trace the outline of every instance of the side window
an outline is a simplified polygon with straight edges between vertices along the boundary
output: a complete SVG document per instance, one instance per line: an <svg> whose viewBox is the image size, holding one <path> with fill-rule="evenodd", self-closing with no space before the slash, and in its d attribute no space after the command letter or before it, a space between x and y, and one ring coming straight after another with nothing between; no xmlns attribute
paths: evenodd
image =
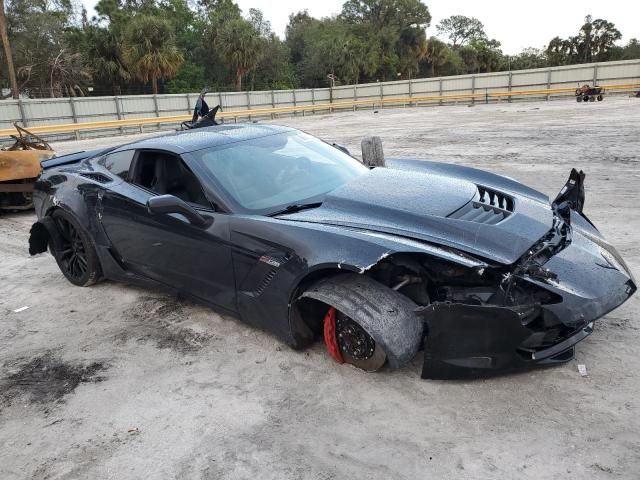
<svg viewBox="0 0 640 480"><path fill-rule="evenodd" d="M109 171L127 181L129 177L129 172L134 152L134 150L128 150L105 155L98 160L98 164L109 170Z"/></svg>
<svg viewBox="0 0 640 480"><path fill-rule="evenodd" d="M201 187L200 183L181 158L168 153L153 151L141 151L136 162L136 174L132 182L161 195L166 194L173 195L187 202L211 208L211 204L206 198Z"/></svg>

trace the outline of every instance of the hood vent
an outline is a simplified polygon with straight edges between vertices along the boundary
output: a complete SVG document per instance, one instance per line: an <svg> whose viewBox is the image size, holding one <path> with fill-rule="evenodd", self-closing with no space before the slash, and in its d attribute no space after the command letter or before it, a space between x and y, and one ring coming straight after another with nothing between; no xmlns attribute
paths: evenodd
<svg viewBox="0 0 640 480"><path fill-rule="evenodd" d="M449 215L448 218L492 225L497 224L507 218L514 210L514 202L513 198L497 191L478 185L478 190L473 199L461 208Z"/></svg>
<svg viewBox="0 0 640 480"><path fill-rule="evenodd" d="M478 185L477 201L482 204L494 207L507 212L513 212L514 206L514 202L512 198L500 192ZM473 200L476 200L475 196Z"/></svg>

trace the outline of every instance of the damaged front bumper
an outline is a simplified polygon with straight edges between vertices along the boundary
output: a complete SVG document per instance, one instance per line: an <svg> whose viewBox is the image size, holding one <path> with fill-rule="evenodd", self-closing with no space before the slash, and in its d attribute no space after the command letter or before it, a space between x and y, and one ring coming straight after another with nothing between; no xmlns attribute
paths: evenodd
<svg viewBox="0 0 640 480"><path fill-rule="evenodd" d="M487 304L473 305L458 303L435 303L421 309L425 327L423 378L444 379L474 377L524 369L539 365L549 365L573 360L575 345L593 332L594 321L624 303L636 290L636 283L630 271L614 248L601 238L598 232L584 221L576 220L577 228L572 229L570 244L543 264L549 278L543 278L522 274L517 280L550 291L558 301L545 304L501 306Z"/></svg>

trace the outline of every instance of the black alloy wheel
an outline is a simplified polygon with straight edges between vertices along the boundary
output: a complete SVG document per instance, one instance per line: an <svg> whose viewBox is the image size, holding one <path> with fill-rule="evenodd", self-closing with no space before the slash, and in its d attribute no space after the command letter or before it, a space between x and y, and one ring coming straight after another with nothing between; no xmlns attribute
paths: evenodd
<svg viewBox="0 0 640 480"><path fill-rule="evenodd" d="M101 276L101 271L97 255L88 235L68 213L57 211L52 215L59 234L59 244L53 252L56 260L61 271L70 282L79 286L87 286L97 282Z"/></svg>

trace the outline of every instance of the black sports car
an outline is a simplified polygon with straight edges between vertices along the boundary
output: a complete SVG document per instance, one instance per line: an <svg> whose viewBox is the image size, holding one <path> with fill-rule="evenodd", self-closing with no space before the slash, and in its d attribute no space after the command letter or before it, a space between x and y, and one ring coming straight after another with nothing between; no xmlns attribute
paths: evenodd
<svg viewBox="0 0 640 480"><path fill-rule="evenodd" d="M625 302L636 289L635 279L617 252L582 213L584 173L574 171L556 201L511 179L472 168L428 161L388 160L386 167L368 168L340 149L294 129L255 124L218 126L153 138L101 151L82 152L45 161L34 196L38 220L31 229L30 251L33 255L50 249L67 280L84 287L104 278L168 288L231 313L256 326L271 331L294 348L303 348L322 335L331 356L373 372L387 363L394 368L404 365L424 347L423 378L450 378L566 362L573 357L575 344L593 332L593 321Z"/></svg>

